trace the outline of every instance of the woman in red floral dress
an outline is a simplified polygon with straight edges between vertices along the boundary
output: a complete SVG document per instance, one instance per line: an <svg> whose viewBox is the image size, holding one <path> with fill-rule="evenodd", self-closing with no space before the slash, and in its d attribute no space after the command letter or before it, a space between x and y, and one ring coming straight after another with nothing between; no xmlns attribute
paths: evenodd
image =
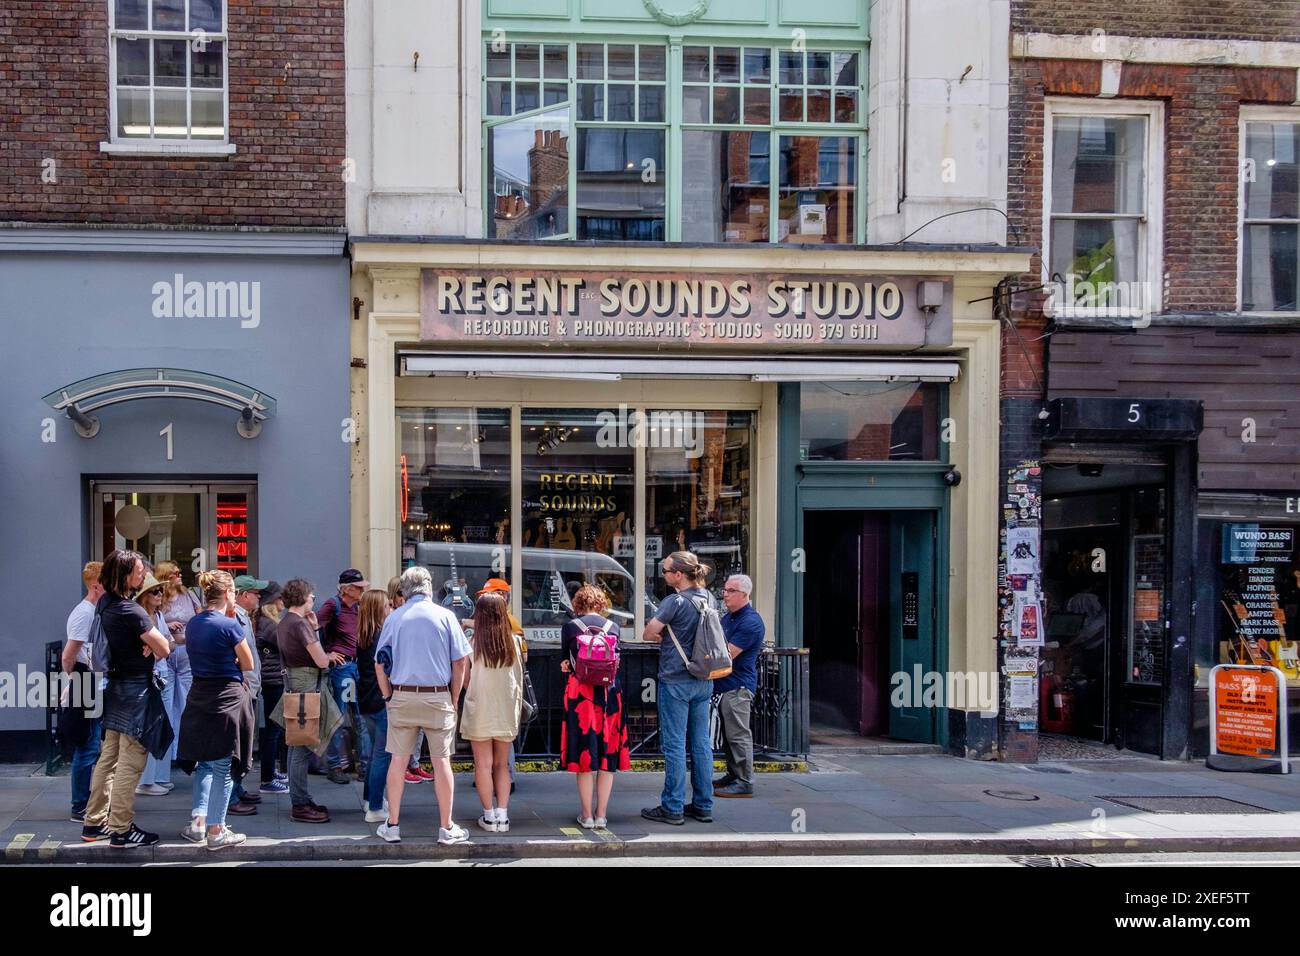
<svg viewBox="0 0 1300 956"><path fill-rule="evenodd" d="M588 829L605 827L615 772L630 770L630 755L627 732L623 722L623 697L621 683L618 678L608 687L595 687L579 682L573 672L578 648L578 636L589 626L608 629L609 638L617 642L620 628L605 618L609 603L603 589L587 583L577 591L572 600L577 617L567 622L562 631L561 670L568 674L564 697L565 720L562 727L561 750L564 769L576 774L581 810L576 822Z"/></svg>

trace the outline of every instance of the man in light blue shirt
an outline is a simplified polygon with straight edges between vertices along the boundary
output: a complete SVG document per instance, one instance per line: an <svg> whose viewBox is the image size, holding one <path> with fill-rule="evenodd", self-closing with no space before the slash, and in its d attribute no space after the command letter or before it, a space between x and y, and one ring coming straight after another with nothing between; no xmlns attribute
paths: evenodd
<svg viewBox="0 0 1300 956"><path fill-rule="evenodd" d="M468 671L470 646L459 621L450 610L432 602L432 580L427 568L417 566L404 571L399 584L406 601L386 619L375 647L377 683L387 703L388 726L387 749L393 756L386 784L389 809L387 821L378 827L377 835L389 842L400 842L399 817L408 759L414 749L419 731L423 730L428 743L440 816L439 844L465 843L469 835L452 821L454 782L451 767L456 725L456 705Z"/></svg>

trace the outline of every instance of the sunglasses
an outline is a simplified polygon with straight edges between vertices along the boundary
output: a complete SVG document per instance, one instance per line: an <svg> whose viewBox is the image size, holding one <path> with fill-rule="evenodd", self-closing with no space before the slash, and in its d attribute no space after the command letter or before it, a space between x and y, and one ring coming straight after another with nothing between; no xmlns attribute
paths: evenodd
<svg viewBox="0 0 1300 956"><path fill-rule="evenodd" d="M724 588L723 591L724 594L735 593L743 593L740 589L734 588Z"/></svg>

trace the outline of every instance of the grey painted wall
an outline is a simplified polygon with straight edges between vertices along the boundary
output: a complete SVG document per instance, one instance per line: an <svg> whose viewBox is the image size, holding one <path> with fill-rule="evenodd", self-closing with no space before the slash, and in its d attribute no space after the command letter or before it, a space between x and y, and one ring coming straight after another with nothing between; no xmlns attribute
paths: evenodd
<svg viewBox="0 0 1300 956"><path fill-rule="evenodd" d="M137 476L142 478L256 476L258 497L259 575L284 581L293 576L308 576L324 601L349 559L349 447L341 439L341 421L349 415L348 268L343 256L226 255L176 256L45 252L40 255L0 252L0 398L0 581L5 582L7 610L0 618L0 670L41 669L45 642L63 638L64 620L80 595L80 568L90 549L86 495L87 477ZM235 411L195 401L138 400L100 410L101 432L91 441L77 437L71 422L41 401L44 394L92 374L151 365L192 369L225 376L263 390L278 400L278 411L255 440L237 435ZM158 318L153 313L153 285L180 272L187 281L260 281L260 324L242 329L238 318ZM44 711L0 707L0 732L43 728ZM175 459L168 461L161 428L173 422ZM56 442L42 443L42 419L56 417Z"/></svg>

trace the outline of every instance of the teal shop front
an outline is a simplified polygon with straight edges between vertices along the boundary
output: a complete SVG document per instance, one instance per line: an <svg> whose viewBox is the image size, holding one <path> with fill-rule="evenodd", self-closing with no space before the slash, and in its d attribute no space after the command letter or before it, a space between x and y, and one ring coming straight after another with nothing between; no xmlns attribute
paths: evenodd
<svg viewBox="0 0 1300 956"><path fill-rule="evenodd" d="M780 395L778 553L789 558L778 565L779 641L810 649L810 736L814 746L842 744L864 737L949 745L946 701L923 690L948 670L949 489L957 474L948 463L943 431L947 413L947 382L914 380L867 383L808 382L783 384Z"/></svg>

